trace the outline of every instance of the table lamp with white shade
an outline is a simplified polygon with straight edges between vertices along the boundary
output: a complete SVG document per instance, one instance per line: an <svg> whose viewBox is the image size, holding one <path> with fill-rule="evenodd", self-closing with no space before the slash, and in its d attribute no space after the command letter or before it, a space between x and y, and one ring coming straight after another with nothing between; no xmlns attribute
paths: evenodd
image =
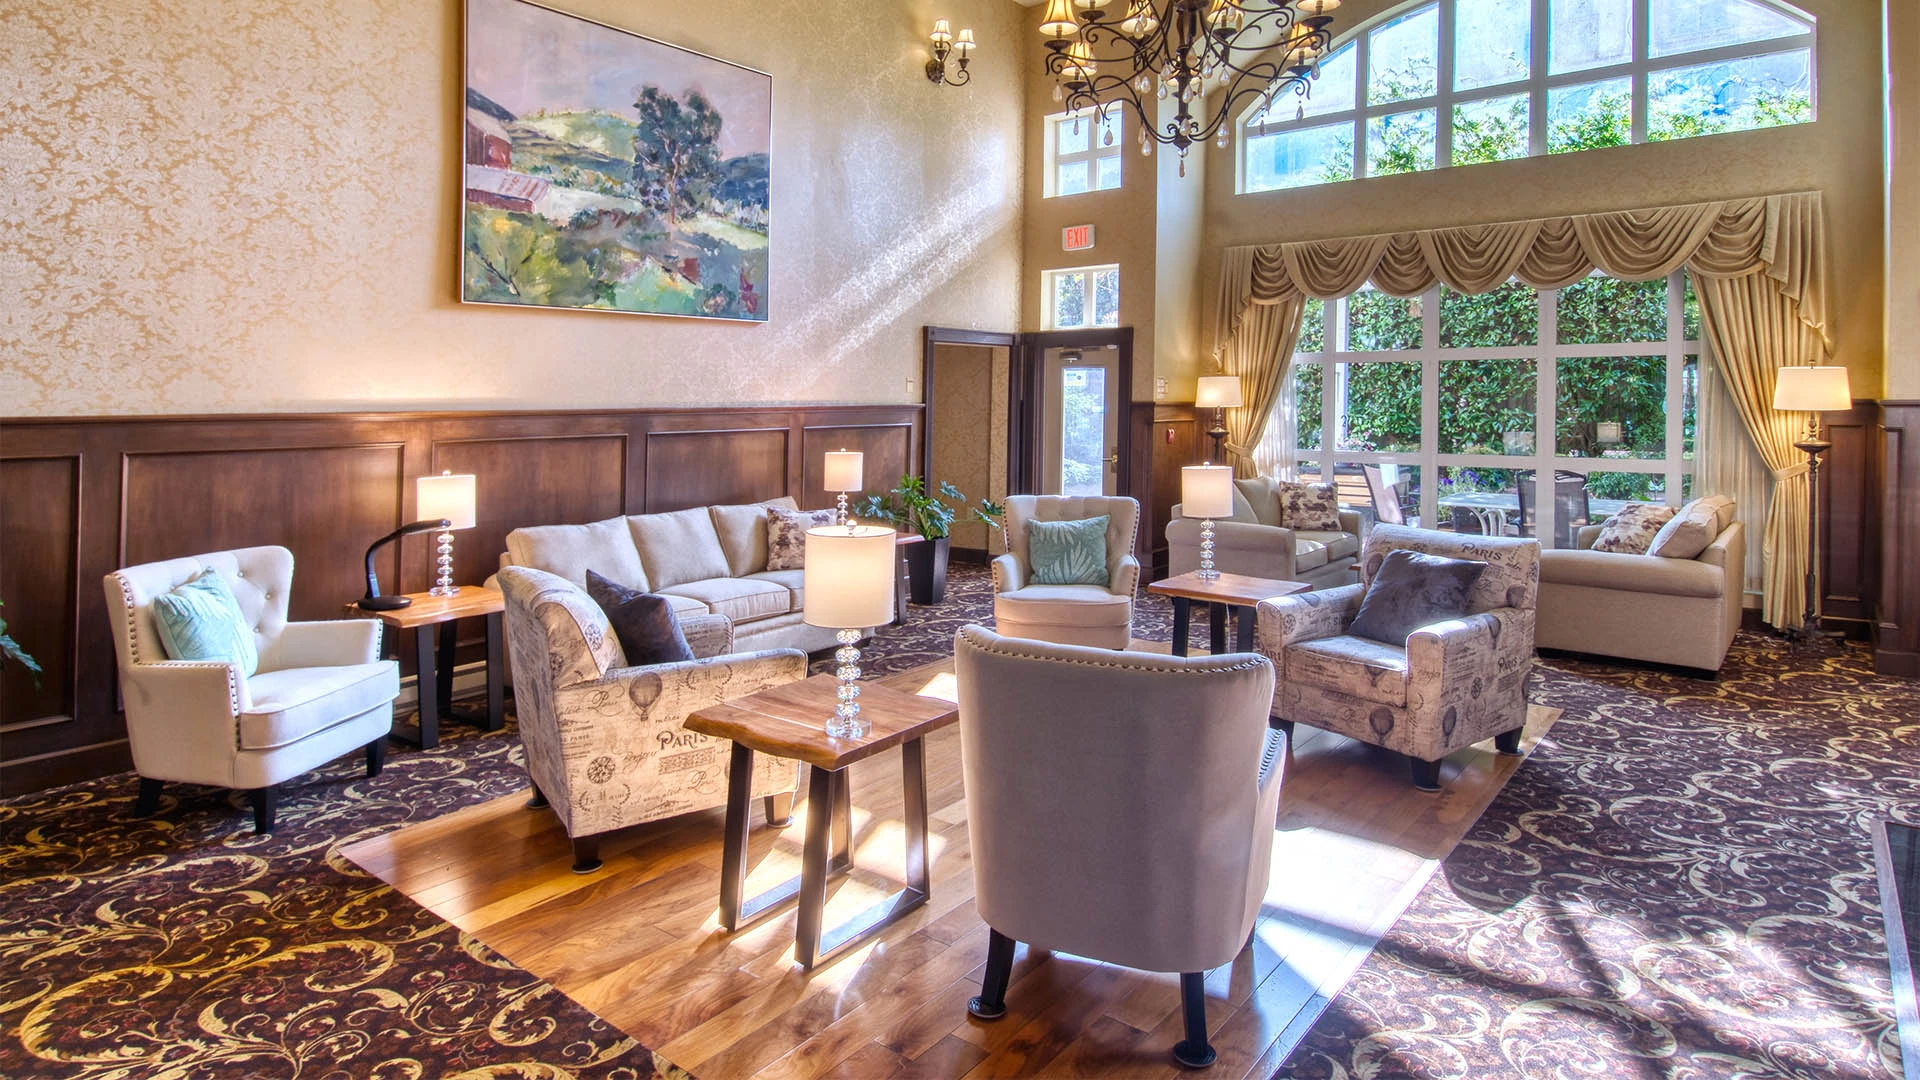
<svg viewBox="0 0 1920 1080"><path fill-rule="evenodd" d="M445 519L449 526L437 536L437 582L429 591L432 596L449 596L457 594L460 588L452 583L452 561L453 531L473 528L476 523L476 477L471 474L456 475L445 471L440 476L422 476L416 482L416 515L422 519Z"/></svg>
<svg viewBox="0 0 1920 1080"><path fill-rule="evenodd" d="M823 470L823 486L825 490L838 492L837 509L837 525L851 525L848 513L848 494L863 489L863 452L847 450L826 452Z"/></svg>
<svg viewBox="0 0 1920 1080"><path fill-rule="evenodd" d="M1243 407L1241 381L1237 376L1224 375L1200 377L1197 382L1195 405L1201 408L1214 408L1214 426L1206 433L1213 441L1213 458L1224 458L1223 442L1228 432L1223 423L1223 409L1227 407Z"/></svg>
<svg viewBox="0 0 1920 1080"><path fill-rule="evenodd" d="M860 652L856 645L865 629L890 623L894 617L896 533L888 528L850 524L846 526L820 526L807 530L805 545L803 621L808 625L836 629L839 646L835 654L839 683L836 713L825 729L828 735L841 739L865 736L872 726L860 716L859 700Z"/></svg>
<svg viewBox="0 0 1920 1080"><path fill-rule="evenodd" d="M1808 455L1809 503L1808 559L1805 577L1805 608L1802 627L1788 635L1796 640L1807 640L1824 636L1817 612L1818 477L1819 455L1831 448L1831 443L1820 438L1820 413L1846 411L1852 408L1847 368L1840 366L1788 366L1777 369L1772 404L1773 409L1781 411L1802 411L1807 413L1806 436L1793 445Z"/></svg>
<svg viewBox="0 0 1920 1080"><path fill-rule="evenodd" d="M1182 467L1182 517L1203 519L1201 534L1199 578L1211 581L1219 576L1213 565L1214 537L1214 519L1233 517L1233 471L1229 466L1203 465Z"/></svg>

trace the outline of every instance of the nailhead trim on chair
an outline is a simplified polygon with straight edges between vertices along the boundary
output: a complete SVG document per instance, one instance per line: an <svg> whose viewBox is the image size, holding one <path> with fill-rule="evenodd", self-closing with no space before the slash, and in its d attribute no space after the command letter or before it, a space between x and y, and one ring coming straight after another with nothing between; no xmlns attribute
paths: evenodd
<svg viewBox="0 0 1920 1080"><path fill-rule="evenodd" d="M1195 661L1214 659L1210 657L1190 658L1179 658L1148 653L1131 653L1115 650L1103 650L1103 655L1149 657L1160 660L1185 660L1181 665L1152 666L1127 663L1114 663L1099 659L1053 656L1041 656L1025 651L1009 651L977 640L971 632L977 630L986 632L986 628L971 624L960 631L976 649L986 654L1016 658L1040 659L1056 663L1119 670L1148 671L1166 673L1210 673L1255 669L1263 663L1271 666L1272 662L1257 654L1242 654L1255 656L1254 661L1240 661L1232 663L1217 662L1210 666L1200 664ZM1055 648L1054 643L1043 643ZM1026 640L1002 638L1001 640Z"/></svg>

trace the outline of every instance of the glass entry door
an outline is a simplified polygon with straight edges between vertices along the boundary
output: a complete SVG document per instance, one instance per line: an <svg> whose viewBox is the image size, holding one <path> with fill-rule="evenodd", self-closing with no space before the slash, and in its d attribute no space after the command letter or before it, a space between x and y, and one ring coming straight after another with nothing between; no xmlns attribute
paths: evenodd
<svg viewBox="0 0 1920 1080"><path fill-rule="evenodd" d="M1082 495L1115 495L1120 467L1119 430L1125 399L1116 346L1044 348L1042 406L1043 448L1041 476L1044 494Z"/></svg>

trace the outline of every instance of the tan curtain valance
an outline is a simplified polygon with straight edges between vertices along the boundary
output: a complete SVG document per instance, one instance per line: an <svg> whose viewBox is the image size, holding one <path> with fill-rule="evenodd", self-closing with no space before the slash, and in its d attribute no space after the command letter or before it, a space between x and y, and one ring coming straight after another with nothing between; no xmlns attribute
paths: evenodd
<svg viewBox="0 0 1920 1080"><path fill-rule="evenodd" d="M1236 247L1224 251L1215 348L1225 348L1251 306L1281 304L1299 298L1333 299L1350 294L1369 282L1386 293L1415 296L1439 282L1463 293L1486 293L1513 277L1538 288L1560 288L1584 278L1596 268L1627 281L1661 278L1683 266L1704 278L1733 278L1765 272L1797 307L1797 318L1827 343L1827 309L1824 273L1824 220L1819 193L1796 193L1669 207L1319 241Z"/></svg>

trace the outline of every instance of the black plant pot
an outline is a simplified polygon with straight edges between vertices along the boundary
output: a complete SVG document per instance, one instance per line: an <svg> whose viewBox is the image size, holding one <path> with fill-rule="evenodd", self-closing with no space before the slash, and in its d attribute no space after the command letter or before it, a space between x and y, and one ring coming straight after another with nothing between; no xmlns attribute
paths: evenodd
<svg viewBox="0 0 1920 1080"><path fill-rule="evenodd" d="M905 555L908 565L910 603L918 605L931 605L943 602L948 569L951 538L939 538L905 546Z"/></svg>

